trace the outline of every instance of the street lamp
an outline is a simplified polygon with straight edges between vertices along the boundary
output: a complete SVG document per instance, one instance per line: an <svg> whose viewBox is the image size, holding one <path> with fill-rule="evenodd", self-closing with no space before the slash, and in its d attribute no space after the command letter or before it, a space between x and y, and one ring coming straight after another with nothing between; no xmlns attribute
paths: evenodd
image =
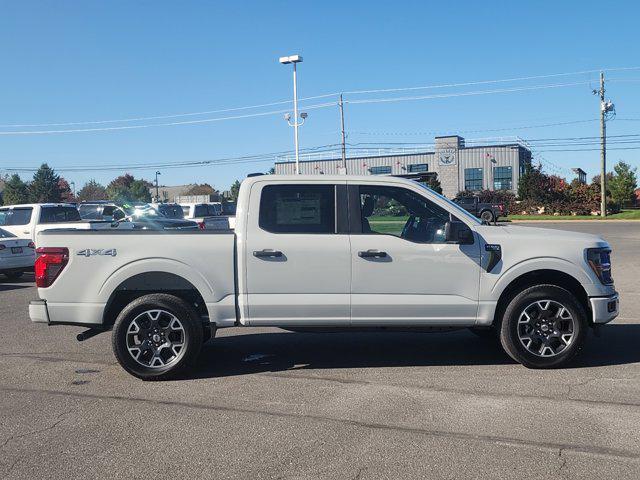
<svg viewBox="0 0 640 480"><path fill-rule="evenodd" d="M299 163L299 146L298 127L303 125L308 115L305 113L298 114L297 82L297 75L296 64L302 62L303 60L302 56L298 55L289 55L291 56L280 57L278 61L282 64L293 64L293 87L294 105L293 124L291 121L291 115L289 114L285 115L285 118L290 126L294 127L294 140L295 148L296 170L296 174L300 174Z"/></svg>
<svg viewBox="0 0 640 480"><path fill-rule="evenodd" d="M161 173L160 171L156 171L155 174L155 180L156 198L156 202L159 202L159 189L158 176L162 174Z"/></svg>

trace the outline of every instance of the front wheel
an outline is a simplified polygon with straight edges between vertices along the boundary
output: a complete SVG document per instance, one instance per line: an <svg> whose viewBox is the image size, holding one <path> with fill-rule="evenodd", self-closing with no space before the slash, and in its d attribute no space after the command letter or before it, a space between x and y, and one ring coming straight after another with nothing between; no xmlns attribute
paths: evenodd
<svg viewBox="0 0 640 480"><path fill-rule="evenodd" d="M560 287L552 285L541 285L528 288L513 298L505 310L500 332L501 343L506 352L516 361L529 368L555 368L565 366L582 348L585 342L587 327L587 315L585 310L572 293Z"/></svg>
<svg viewBox="0 0 640 480"><path fill-rule="evenodd" d="M113 327L112 344L114 353L121 366L129 373L144 380L162 380L176 376L194 362L198 355L203 342L203 331L201 319L192 307L182 299L169 294L149 294L136 299L126 306L118 316Z"/></svg>

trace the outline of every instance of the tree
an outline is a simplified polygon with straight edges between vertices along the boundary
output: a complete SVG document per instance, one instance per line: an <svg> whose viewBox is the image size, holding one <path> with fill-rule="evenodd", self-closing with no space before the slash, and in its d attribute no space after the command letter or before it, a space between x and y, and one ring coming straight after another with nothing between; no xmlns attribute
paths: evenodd
<svg viewBox="0 0 640 480"><path fill-rule="evenodd" d="M107 200L108 198L106 188L95 180L91 179L86 183L78 193L77 197L79 201L84 201Z"/></svg>
<svg viewBox="0 0 640 480"><path fill-rule="evenodd" d="M59 202L62 201L62 193L59 186L60 176L56 174L54 170L45 163L44 162L35 173L32 181L29 186L31 200L35 203Z"/></svg>
<svg viewBox="0 0 640 480"><path fill-rule="evenodd" d="M634 192L637 187L636 168L633 168L628 164L620 160L614 167L614 171L615 173L608 183L610 193L613 200L616 203L620 206L623 206L633 201Z"/></svg>
<svg viewBox="0 0 640 480"><path fill-rule="evenodd" d="M437 176L433 176L435 177L430 177L427 181L426 186L428 187L437 193L442 194L441 182L438 180Z"/></svg>
<svg viewBox="0 0 640 480"><path fill-rule="evenodd" d="M130 194L130 199L134 201L149 202L152 200L150 189L150 183L142 179L138 179L133 181L131 185L129 190Z"/></svg>
<svg viewBox="0 0 640 480"><path fill-rule="evenodd" d="M27 184L21 180L18 174L14 174L5 182L5 188L3 192L3 201L5 205L13 205L29 203L30 200L29 195L29 189Z"/></svg>
<svg viewBox="0 0 640 480"><path fill-rule="evenodd" d="M140 201L145 202L151 202L151 194L149 190L153 185L153 184L143 179L135 179L134 176L127 173L114 179L107 185L106 190L107 195L110 200L120 202Z"/></svg>
<svg viewBox="0 0 640 480"><path fill-rule="evenodd" d="M60 177L58 184L59 189L61 193L61 197L62 201L72 203L78 201L74 195L67 180L62 177Z"/></svg>
<svg viewBox="0 0 640 480"><path fill-rule="evenodd" d="M219 195L219 191L207 183L201 184L196 184L192 186L184 192L184 195Z"/></svg>
<svg viewBox="0 0 640 480"><path fill-rule="evenodd" d="M230 190L230 195L229 200L235 202L237 201L240 187L241 184L239 180L237 180L231 185Z"/></svg>

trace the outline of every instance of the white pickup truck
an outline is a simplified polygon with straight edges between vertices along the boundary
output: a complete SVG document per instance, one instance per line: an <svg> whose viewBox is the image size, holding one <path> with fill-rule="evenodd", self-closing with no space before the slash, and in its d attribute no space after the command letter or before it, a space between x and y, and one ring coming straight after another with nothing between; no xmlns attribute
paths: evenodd
<svg viewBox="0 0 640 480"><path fill-rule="evenodd" d="M21 239L26 239L37 243L38 232L50 229L94 229L98 228L105 229L117 228L124 229L132 229L131 225L112 223L108 221L83 221L78 210L74 205L62 203L45 203L41 204L25 204L0 207L0 227Z"/></svg>
<svg viewBox="0 0 640 480"><path fill-rule="evenodd" d="M620 305L611 275L609 244L598 236L527 227L486 225L454 203L415 182L399 178L370 176L264 176L246 179L240 188L235 231L41 231L35 271L40 300L31 302L29 311L32 322L90 327L78 339L112 329L114 355L125 370L141 379L161 379L177 374L196 359L202 345L218 328L272 326L293 330L416 329L471 328L482 336L496 335L509 355L529 368L562 367L582 348L589 327L615 319Z"/></svg>

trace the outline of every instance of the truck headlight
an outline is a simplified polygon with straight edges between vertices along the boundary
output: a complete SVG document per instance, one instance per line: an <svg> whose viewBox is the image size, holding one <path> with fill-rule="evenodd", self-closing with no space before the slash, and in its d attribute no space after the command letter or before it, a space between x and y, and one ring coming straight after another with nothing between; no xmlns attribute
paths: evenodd
<svg viewBox="0 0 640 480"><path fill-rule="evenodd" d="M587 260L593 271L603 284L610 285L614 283L611 272L610 254L611 250L608 248L591 248L586 250Z"/></svg>

